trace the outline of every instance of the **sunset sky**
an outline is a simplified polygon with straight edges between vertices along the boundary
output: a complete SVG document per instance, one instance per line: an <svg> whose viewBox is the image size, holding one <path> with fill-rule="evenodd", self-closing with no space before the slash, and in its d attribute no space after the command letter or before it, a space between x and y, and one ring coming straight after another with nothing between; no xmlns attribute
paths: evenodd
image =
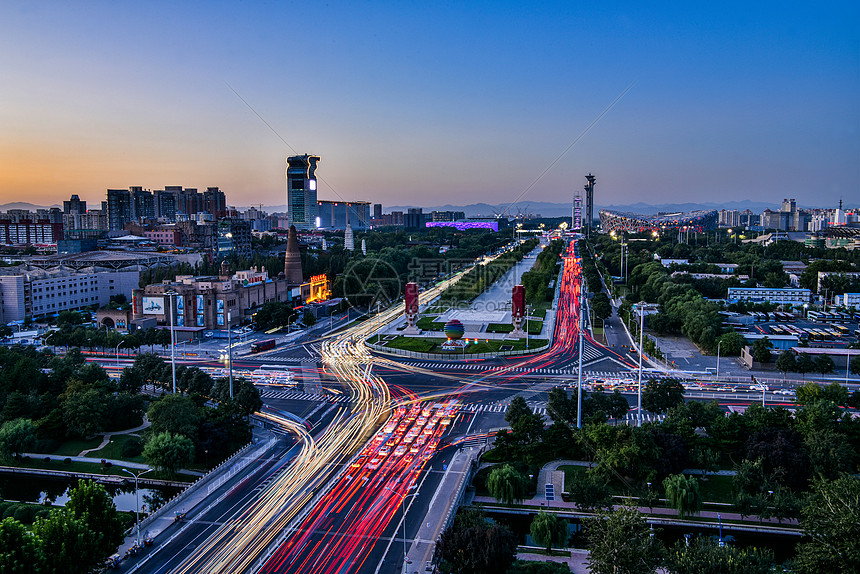
<svg viewBox="0 0 860 574"><path fill-rule="evenodd" d="M362 199L389 205L504 203L516 199L627 87L633 87L526 195L533 201L568 201L590 171L598 177L597 203L757 200L776 203L792 196L802 205L860 204L860 9L857 2L814 3L698 3L514 2L19 2L0 2L0 202L25 201L49 206L76 194L90 201L103 200L107 187L221 186L232 205L284 204L284 158L294 152L319 154L320 198Z"/></svg>

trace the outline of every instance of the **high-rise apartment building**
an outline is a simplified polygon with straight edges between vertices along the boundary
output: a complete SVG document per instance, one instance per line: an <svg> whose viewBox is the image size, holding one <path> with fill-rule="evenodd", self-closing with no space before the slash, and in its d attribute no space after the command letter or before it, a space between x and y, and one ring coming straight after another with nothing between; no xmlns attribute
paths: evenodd
<svg viewBox="0 0 860 574"><path fill-rule="evenodd" d="M297 229L313 229L317 227L318 204L317 199L317 180L315 174L315 170L320 157L305 154L305 155L287 157L286 181L287 189L287 204L289 225L294 225Z"/></svg>
<svg viewBox="0 0 860 574"><path fill-rule="evenodd" d="M373 204L373 219L381 219L382 217L382 204Z"/></svg>
<svg viewBox="0 0 860 574"><path fill-rule="evenodd" d="M108 224L110 230L122 230L126 223L133 221L132 197L128 189L107 189L107 196Z"/></svg>

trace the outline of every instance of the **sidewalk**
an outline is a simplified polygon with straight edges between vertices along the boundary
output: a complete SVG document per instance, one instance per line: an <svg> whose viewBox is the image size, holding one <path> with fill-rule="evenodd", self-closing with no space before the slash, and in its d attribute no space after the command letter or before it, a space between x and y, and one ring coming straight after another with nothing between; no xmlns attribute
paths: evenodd
<svg viewBox="0 0 860 574"><path fill-rule="evenodd" d="M459 504L461 494L467 480L471 463L480 451L472 446L459 451L452 459L429 505L428 511L422 520L421 525L412 542L407 554L411 561L403 570L409 574L425 572L425 565L432 561L435 551L435 545L444 530L448 527Z"/></svg>
<svg viewBox="0 0 860 574"><path fill-rule="evenodd" d="M162 534L167 532L172 525L178 524L173 535L196 514L203 511L205 503L213 503L209 498L212 493L245 468L254 460L261 456L277 442L278 438L270 433L266 433L272 437L264 442L259 441L242 449L205 475L147 517L141 520L140 529L140 539L155 539ZM117 550L117 554L123 559L131 554L132 549L137 545L138 527L132 526L131 532ZM177 522L176 515L177 511L187 517L185 522ZM141 562L137 562L130 568L132 572L140 567Z"/></svg>

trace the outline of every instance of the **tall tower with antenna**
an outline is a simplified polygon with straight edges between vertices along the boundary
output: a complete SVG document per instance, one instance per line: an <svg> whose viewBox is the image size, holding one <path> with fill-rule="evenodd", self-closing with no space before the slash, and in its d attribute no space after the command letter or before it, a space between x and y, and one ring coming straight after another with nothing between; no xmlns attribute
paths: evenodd
<svg viewBox="0 0 860 574"><path fill-rule="evenodd" d="M586 194L585 214L586 220L584 223L589 231L593 223L593 213L594 185L597 178L590 173L586 177L587 183L584 187Z"/></svg>

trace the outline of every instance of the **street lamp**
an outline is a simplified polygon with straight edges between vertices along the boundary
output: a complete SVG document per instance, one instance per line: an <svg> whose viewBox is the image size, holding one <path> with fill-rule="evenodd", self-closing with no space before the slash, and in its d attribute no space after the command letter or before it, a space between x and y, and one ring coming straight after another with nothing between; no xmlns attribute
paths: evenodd
<svg viewBox="0 0 860 574"><path fill-rule="evenodd" d="M127 473L135 479L136 512L137 541L137 546L140 547L141 546L140 539L140 528L139 511L140 507L139 500L139 492L138 483L139 477L153 470L154 469L150 468L136 474L135 474L127 469L123 468L122 471Z"/></svg>
<svg viewBox="0 0 860 574"><path fill-rule="evenodd" d="M640 304L638 308L640 316L640 333L639 352L638 375L637 411L637 426L641 428L642 416L642 367L644 328L644 307Z"/></svg>
<svg viewBox="0 0 860 574"><path fill-rule="evenodd" d="M719 376L720 356L720 351L721 341L722 340L718 341L717 357L716 370L716 376L717 380L719 380Z"/></svg>
<svg viewBox="0 0 860 574"><path fill-rule="evenodd" d="M229 392L230 400L233 401L233 380L232 357L232 338L231 317L231 313L228 309L227 314L228 345L228 362L229 384Z"/></svg>
<svg viewBox="0 0 860 574"><path fill-rule="evenodd" d="M582 396L582 369L583 347L583 318L582 309L584 296L582 275L580 273L579 298L579 336L578 371L577 398L577 428L581 428Z"/></svg>
<svg viewBox="0 0 860 574"><path fill-rule="evenodd" d="M172 392L176 394L176 375L175 352L174 316L173 306L174 296L178 293L172 289L164 293L170 297L168 301L169 307L170 325L171 347L172 382Z"/></svg>
<svg viewBox="0 0 860 574"><path fill-rule="evenodd" d="M119 347L126 341L122 340L116 347L115 351L116 353L116 360L117 370L119 370Z"/></svg>
<svg viewBox="0 0 860 574"><path fill-rule="evenodd" d="M404 572L406 569L406 564L408 564L406 529L405 514L406 516L406 498L411 497L418 496L420 492L416 492L409 494L408 493L400 494L391 488L386 486L384 488L396 496L400 496L402 499L401 503L403 531L402 535L403 539ZM417 485L414 485L410 488L416 488Z"/></svg>

